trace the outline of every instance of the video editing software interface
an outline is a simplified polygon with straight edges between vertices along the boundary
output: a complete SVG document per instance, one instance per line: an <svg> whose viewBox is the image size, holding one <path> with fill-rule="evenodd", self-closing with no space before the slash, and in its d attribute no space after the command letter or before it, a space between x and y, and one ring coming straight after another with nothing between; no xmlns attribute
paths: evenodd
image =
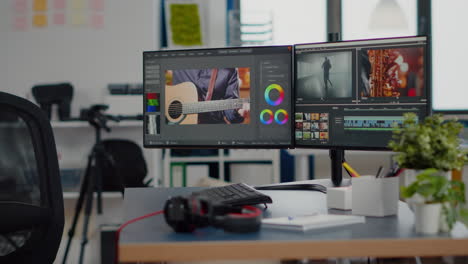
<svg viewBox="0 0 468 264"><path fill-rule="evenodd" d="M270 47L249 47L143 52L144 76L144 147L210 146L215 147L291 147L293 139L291 131L292 125L291 115L292 111L292 46L274 46Z"/></svg>
<svg viewBox="0 0 468 264"><path fill-rule="evenodd" d="M428 93L426 43L426 37L403 38L295 45L295 112L294 116L295 136L295 146L300 147L321 147L325 148L336 147L352 149L386 149L392 133L403 122L403 113L410 112L416 113L421 121L429 112Z"/></svg>

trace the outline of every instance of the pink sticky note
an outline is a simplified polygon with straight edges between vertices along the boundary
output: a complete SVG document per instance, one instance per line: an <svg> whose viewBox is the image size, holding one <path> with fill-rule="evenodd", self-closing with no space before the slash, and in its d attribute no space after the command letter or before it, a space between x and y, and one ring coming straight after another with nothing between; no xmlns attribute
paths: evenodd
<svg viewBox="0 0 468 264"><path fill-rule="evenodd" d="M92 10L97 11L103 11L104 9L104 0L89 0L89 4Z"/></svg>
<svg viewBox="0 0 468 264"><path fill-rule="evenodd" d="M28 7L27 0L15 0L13 3L13 8L15 12L20 13L26 13L28 9Z"/></svg>
<svg viewBox="0 0 468 264"><path fill-rule="evenodd" d="M65 23L65 14L63 13L55 13L53 16L53 24L58 25L64 25Z"/></svg>
<svg viewBox="0 0 468 264"><path fill-rule="evenodd" d="M27 17L25 16L17 16L19 17L15 17L13 23L13 27L14 31L26 31L28 23L27 21Z"/></svg>
<svg viewBox="0 0 468 264"><path fill-rule="evenodd" d="M91 17L91 26L94 28L102 28L104 23L104 18L102 14L93 14Z"/></svg>
<svg viewBox="0 0 468 264"><path fill-rule="evenodd" d="M54 0L53 3L54 9L65 9L65 0Z"/></svg>

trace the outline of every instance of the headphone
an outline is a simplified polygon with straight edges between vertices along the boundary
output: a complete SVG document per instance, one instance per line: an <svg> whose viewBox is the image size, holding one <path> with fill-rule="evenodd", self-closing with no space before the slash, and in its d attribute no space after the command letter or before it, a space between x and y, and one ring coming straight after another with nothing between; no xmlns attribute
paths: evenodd
<svg viewBox="0 0 468 264"><path fill-rule="evenodd" d="M197 195L192 195L188 197L177 196L167 200L164 207L164 216L167 224L173 228L175 232L181 232L185 233L194 231L196 228L200 228L210 226L223 229L224 231L240 233L255 232L260 229L262 211L254 206L232 206L213 201L205 197Z"/></svg>

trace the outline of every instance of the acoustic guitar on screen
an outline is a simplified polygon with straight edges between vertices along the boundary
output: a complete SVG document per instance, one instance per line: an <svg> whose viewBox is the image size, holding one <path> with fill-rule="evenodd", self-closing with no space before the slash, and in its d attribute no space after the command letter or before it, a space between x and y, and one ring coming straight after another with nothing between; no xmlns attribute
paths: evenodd
<svg viewBox="0 0 468 264"><path fill-rule="evenodd" d="M203 113L233 109L238 109L242 108L243 104L250 103L250 99L248 98L217 100L203 101L199 102L198 97L197 90L194 84L190 82L185 82L171 86L166 84L165 95L165 115L170 125L171 124L198 124L198 114Z"/></svg>

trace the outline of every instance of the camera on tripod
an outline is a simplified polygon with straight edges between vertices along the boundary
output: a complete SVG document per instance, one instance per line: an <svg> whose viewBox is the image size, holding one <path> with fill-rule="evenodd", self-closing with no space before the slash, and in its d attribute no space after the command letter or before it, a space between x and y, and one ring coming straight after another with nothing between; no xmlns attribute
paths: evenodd
<svg viewBox="0 0 468 264"><path fill-rule="evenodd" d="M98 129L101 128L105 129L109 133L110 129L107 125L107 121L110 120L117 122L119 122L120 118L116 116L109 115L104 113L109 107L108 105L101 104L91 105L88 109L81 109L79 119L83 121L87 121L94 127Z"/></svg>

